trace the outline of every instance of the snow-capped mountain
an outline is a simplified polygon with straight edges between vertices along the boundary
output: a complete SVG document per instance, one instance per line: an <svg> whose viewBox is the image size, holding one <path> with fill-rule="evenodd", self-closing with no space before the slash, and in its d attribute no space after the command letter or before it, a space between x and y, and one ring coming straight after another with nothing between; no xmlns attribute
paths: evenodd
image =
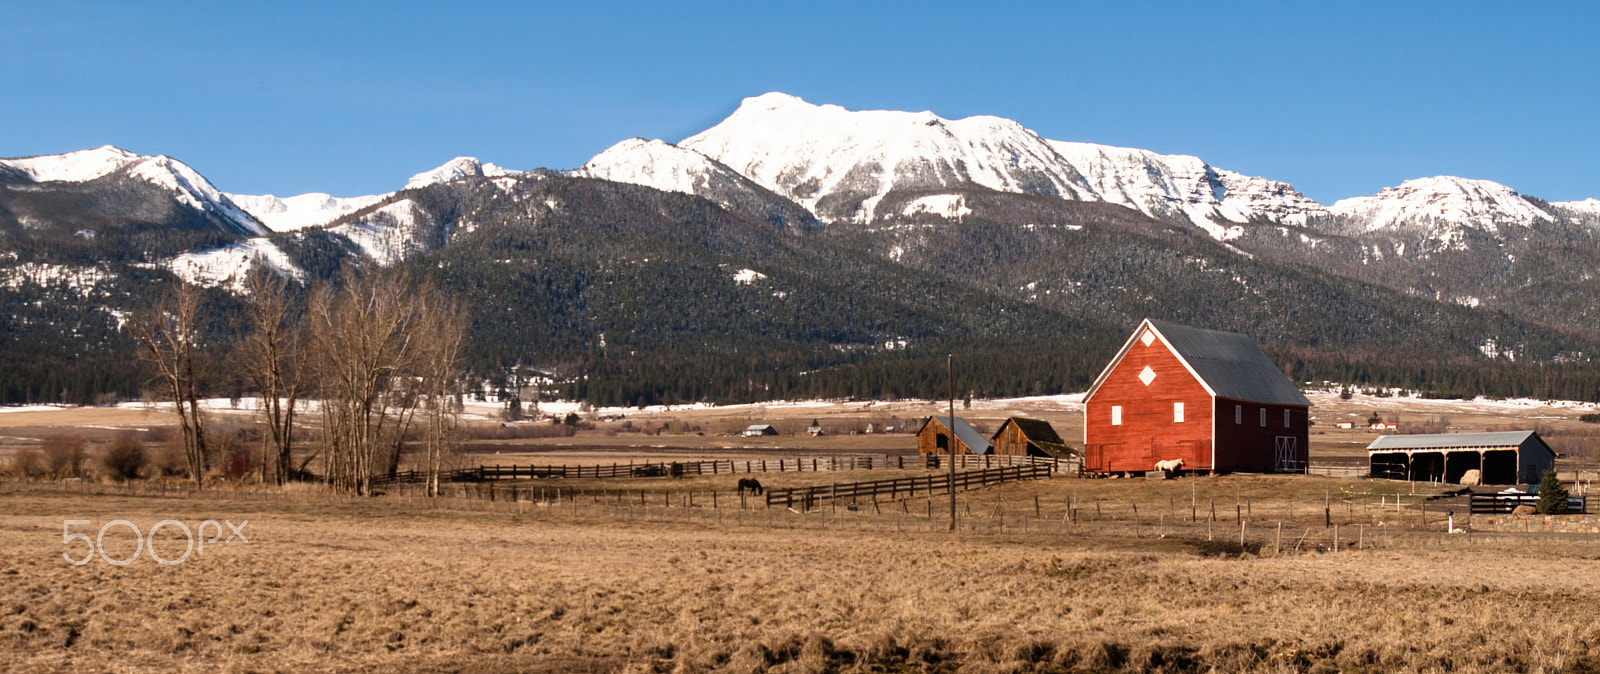
<svg viewBox="0 0 1600 674"><path fill-rule="evenodd" d="M1508 187L1491 181L1444 176L1407 180L1399 186L1387 188L1372 196L1346 199L1335 202L1329 210L1352 221L1358 227L1368 232L1410 225L1428 225L1448 232L1464 226L1491 235L1503 233L1507 227L1525 228L1556 220L1551 214Z"/></svg>
<svg viewBox="0 0 1600 674"><path fill-rule="evenodd" d="M417 174L410 179L403 189L415 189L438 183L447 182L467 177L512 177L518 175L520 172L502 168L492 163L484 163L473 157L457 157L435 169Z"/></svg>
<svg viewBox="0 0 1600 674"><path fill-rule="evenodd" d="M344 216L384 201L395 193L388 193L343 198L316 192L281 198L271 195L253 195L231 194L226 195L236 204L275 232L292 231L329 224ZM434 169L416 174L409 179L403 189L415 189L468 177L513 177L521 173L502 168L492 163L484 163L473 157L457 157Z"/></svg>
<svg viewBox="0 0 1600 674"><path fill-rule="evenodd" d="M816 223L810 214L797 207L788 207L790 202L726 166L699 153L661 141L632 138L619 143L596 156L571 175L641 185L661 190L702 196L729 210L752 213L781 227L796 225L804 227Z"/></svg>
<svg viewBox="0 0 1600 674"><path fill-rule="evenodd" d="M773 93L746 99L734 114L709 130L685 140L679 145L717 160L770 189L794 199L826 221L871 222L883 197L893 190L933 190L976 185L999 191L1125 205L1155 217L1199 226L1218 238L1227 238L1227 224L1263 219L1299 225L1328 211L1284 183L1216 168L1193 156L1159 154L1143 150L1044 139L1015 121L985 115L950 121L928 112L850 111L834 105L815 105L785 94Z"/></svg>
<svg viewBox="0 0 1600 674"><path fill-rule="evenodd" d="M219 226L236 234L251 235L267 234L267 229L252 216L240 208L201 175L182 162L163 155L142 156L111 146L59 154L0 160L0 165L12 169L12 174L45 186L56 184L83 185L104 185L107 191L116 191L116 186L109 184L121 181L137 181L166 192L179 204L215 220Z"/></svg>
<svg viewBox="0 0 1600 674"><path fill-rule="evenodd" d="M1287 224L1304 225L1309 219L1328 214L1325 207L1302 195L1287 183L1216 168L1197 157L1185 155L1164 155L1144 150L1075 142L1047 141L1086 178L1099 200L1126 206L1160 219L1191 223L1209 232L1214 238L1227 239L1233 234L1223 223L1243 223L1261 219Z"/></svg>
<svg viewBox="0 0 1600 674"><path fill-rule="evenodd" d="M924 190L976 185L1002 191L1075 199L1095 197L1086 180L1045 141L1013 120L984 116L948 121L929 112L849 111L834 105L817 106L787 94L773 93L746 99L725 121L678 144L722 163L768 189L791 198L827 222L870 222L877 203L893 190Z"/></svg>
<svg viewBox="0 0 1600 674"><path fill-rule="evenodd" d="M242 195L229 193L227 197L274 232L293 231L327 224L345 215L382 201L390 194L361 196L345 198L334 197L325 193L310 193L282 198L271 195Z"/></svg>

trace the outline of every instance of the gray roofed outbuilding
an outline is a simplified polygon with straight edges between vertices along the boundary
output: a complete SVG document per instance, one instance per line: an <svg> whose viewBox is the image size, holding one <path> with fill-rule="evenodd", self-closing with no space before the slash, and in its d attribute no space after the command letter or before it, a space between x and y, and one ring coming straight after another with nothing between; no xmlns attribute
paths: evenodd
<svg viewBox="0 0 1600 674"><path fill-rule="evenodd" d="M956 417L953 426L948 416L932 416L929 421L936 421L946 428L953 428L955 436L974 454L982 455L988 453L992 445L986 437L978 431L963 418Z"/></svg>
<svg viewBox="0 0 1600 674"><path fill-rule="evenodd" d="M1369 463L1373 477L1383 476L1459 482L1468 471L1478 470L1478 484L1507 484L1538 481L1544 472L1553 466L1555 453L1533 430L1502 432L1443 434L1392 435L1381 436L1368 445Z"/></svg>
<svg viewBox="0 0 1600 674"><path fill-rule="evenodd" d="M1533 430L1518 431L1444 434L1386 435L1379 437L1369 444L1368 450L1405 449L1482 448L1494 448L1517 447L1536 434Z"/></svg>

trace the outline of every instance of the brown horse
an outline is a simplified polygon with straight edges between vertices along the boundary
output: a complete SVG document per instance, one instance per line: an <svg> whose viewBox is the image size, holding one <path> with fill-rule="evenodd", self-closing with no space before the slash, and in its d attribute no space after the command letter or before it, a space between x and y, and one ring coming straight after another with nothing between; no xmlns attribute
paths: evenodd
<svg viewBox="0 0 1600 674"><path fill-rule="evenodd" d="M756 495L762 495L764 490L759 480L752 478L744 478L739 480L737 484L739 493L742 495L747 490Z"/></svg>

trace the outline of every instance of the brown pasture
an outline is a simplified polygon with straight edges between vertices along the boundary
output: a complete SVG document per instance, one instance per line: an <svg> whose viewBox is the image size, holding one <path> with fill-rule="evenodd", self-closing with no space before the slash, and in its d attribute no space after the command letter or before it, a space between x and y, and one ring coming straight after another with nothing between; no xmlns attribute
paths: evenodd
<svg viewBox="0 0 1600 674"><path fill-rule="evenodd" d="M1438 512L1425 523L1407 483L1286 476L1124 480L1049 479L959 493L959 531L947 533L947 496L801 513L740 503L731 492L736 475L625 481L647 497L642 507L613 480L531 481L520 496L423 499L398 490L378 498L338 498L313 487L223 489L201 494L142 485L0 482L0 657L15 671L679 671L693 672L972 671L1587 671L1600 666L1599 590L1600 542L1589 536L1446 535ZM244 522L248 540L213 544L179 565L161 566L144 555L133 563L69 565L62 555L81 556L84 544L61 542L65 519L89 520L88 533L117 518L148 530L159 520ZM782 474L768 484L784 486L879 472ZM115 527L103 541L112 559L133 553L132 533ZM165 559L180 555L186 540L171 526L154 543ZM1242 548L1234 513L1249 503ZM1344 532L1337 548L1325 516ZM1400 511L1385 508L1402 491Z"/></svg>

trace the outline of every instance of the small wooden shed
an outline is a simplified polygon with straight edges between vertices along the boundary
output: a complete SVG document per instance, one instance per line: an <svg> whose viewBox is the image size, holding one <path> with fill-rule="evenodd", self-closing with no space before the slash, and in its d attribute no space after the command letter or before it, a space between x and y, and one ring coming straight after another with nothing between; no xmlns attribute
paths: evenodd
<svg viewBox="0 0 1600 674"><path fill-rule="evenodd" d="M771 425L763 424L750 425L741 435L749 437L772 435L779 435L778 431Z"/></svg>
<svg viewBox="0 0 1600 674"><path fill-rule="evenodd" d="M927 419L917 433L919 455L940 455L949 454L952 441L950 430L952 424L949 416L935 416ZM955 430L954 437L955 453L981 455L990 453L992 447L989 441L964 419L955 416L953 425Z"/></svg>
<svg viewBox="0 0 1600 674"><path fill-rule="evenodd" d="M1009 417L991 438L994 454L999 455L1068 458L1075 453L1072 448L1066 445L1051 425L1046 421L1020 417Z"/></svg>
<svg viewBox="0 0 1600 674"><path fill-rule="evenodd" d="M1458 483L1468 470L1481 470L1481 484L1514 484L1539 482L1544 472L1552 467L1555 454L1536 432L1526 431L1443 434L1382 435L1369 445L1369 463L1372 477Z"/></svg>

